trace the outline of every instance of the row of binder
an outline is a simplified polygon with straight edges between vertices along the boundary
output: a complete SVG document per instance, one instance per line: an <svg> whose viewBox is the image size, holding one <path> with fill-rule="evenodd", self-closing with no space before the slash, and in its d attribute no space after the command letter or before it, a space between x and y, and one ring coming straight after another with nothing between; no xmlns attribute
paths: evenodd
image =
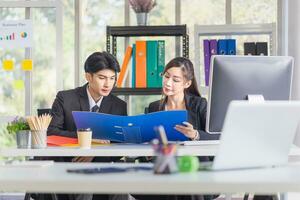
<svg viewBox="0 0 300 200"><path fill-rule="evenodd" d="M268 54L268 43L266 42L245 42L244 45L244 55L258 55L267 56Z"/></svg>
<svg viewBox="0 0 300 200"><path fill-rule="evenodd" d="M204 61L205 81L205 85L208 86L209 84L210 64L212 55L236 55L236 40L234 39L222 39L218 40L214 39L210 40L205 39L204 41L203 39L204 57ZM268 43L266 42L245 42L244 45L244 55L256 55L267 56L268 54Z"/></svg>
<svg viewBox="0 0 300 200"><path fill-rule="evenodd" d="M211 56L214 55L236 55L236 40L234 39L221 39L217 40L215 39L209 40L205 39L204 41L203 39L204 55L204 60L205 80L205 85L208 86L209 84L210 64Z"/></svg>
<svg viewBox="0 0 300 200"><path fill-rule="evenodd" d="M140 40L131 46L128 46L126 50L121 70L117 84L117 87L122 87L127 74L128 74L128 65L131 58L132 74L132 88L158 88L162 87L162 73L164 68L165 62L165 40L150 40L148 41Z"/></svg>

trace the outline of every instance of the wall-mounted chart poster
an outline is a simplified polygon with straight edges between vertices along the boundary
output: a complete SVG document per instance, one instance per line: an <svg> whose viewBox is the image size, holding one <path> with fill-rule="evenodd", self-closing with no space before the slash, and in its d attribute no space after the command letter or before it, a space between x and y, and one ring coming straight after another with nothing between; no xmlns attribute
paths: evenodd
<svg viewBox="0 0 300 200"><path fill-rule="evenodd" d="M32 20L16 20L12 21L0 21L0 48L3 49L23 48L32 47L32 43L33 35L32 37L33 31L33 29Z"/></svg>

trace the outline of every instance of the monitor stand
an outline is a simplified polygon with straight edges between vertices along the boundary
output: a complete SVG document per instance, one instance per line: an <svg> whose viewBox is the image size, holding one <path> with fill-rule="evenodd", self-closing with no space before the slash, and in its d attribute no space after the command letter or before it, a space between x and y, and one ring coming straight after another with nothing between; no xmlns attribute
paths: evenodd
<svg viewBox="0 0 300 200"><path fill-rule="evenodd" d="M261 103L265 101L263 95L247 95L247 99L249 102L250 103Z"/></svg>

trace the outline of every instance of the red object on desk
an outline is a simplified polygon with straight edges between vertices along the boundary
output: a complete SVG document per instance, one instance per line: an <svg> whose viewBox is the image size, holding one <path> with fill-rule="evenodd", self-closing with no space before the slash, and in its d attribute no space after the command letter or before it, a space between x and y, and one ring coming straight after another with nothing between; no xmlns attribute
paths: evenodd
<svg viewBox="0 0 300 200"><path fill-rule="evenodd" d="M53 135L51 136L47 136L47 145L50 146L69 146L78 145L78 141L77 138L72 138L60 136Z"/></svg>

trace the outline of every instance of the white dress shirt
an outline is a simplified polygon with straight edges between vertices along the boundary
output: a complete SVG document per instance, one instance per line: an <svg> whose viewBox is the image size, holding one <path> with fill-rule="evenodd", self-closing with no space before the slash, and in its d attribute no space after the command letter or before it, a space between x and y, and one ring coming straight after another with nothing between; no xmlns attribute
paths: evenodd
<svg viewBox="0 0 300 200"><path fill-rule="evenodd" d="M88 89L89 86L87 86L87 90L86 88L89 102L89 107L91 112L92 110L92 108L96 105L100 108L101 103L103 99L103 95L98 102L95 102L90 93Z"/></svg>

